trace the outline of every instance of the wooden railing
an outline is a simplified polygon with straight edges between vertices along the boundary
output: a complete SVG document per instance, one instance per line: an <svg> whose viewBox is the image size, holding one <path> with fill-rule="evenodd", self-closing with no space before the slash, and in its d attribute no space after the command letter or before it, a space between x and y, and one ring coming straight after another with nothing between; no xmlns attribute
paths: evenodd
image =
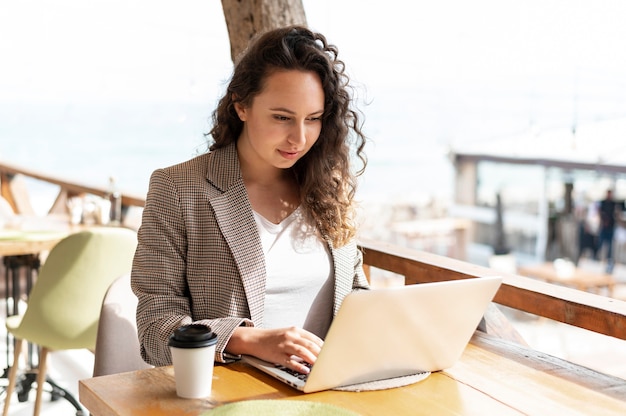
<svg viewBox="0 0 626 416"><path fill-rule="evenodd" d="M80 184L63 179L29 170L6 163L0 162L0 194L11 206L16 213L23 214L32 214L33 211L24 179L29 178L39 180L59 187L59 192L48 213L64 213L68 211L67 200L72 197L87 194L103 197L107 194L107 189ZM122 204L123 208L134 206L143 207L145 201L144 197L129 194L122 191Z"/></svg>
<svg viewBox="0 0 626 416"><path fill-rule="evenodd" d="M561 286L556 285L517 275L498 272L492 269L437 255L400 247L379 241L362 240L361 244L364 254L364 262L367 266L389 271L405 276L405 283L410 284L487 276L504 276L504 281L493 302L515 309L620 339L626 340L626 302Z"/></svg>
<svg viewBox="0 0 626 416"><path fill-rule="evenodd" d="M559 286L512 274L506 274L484 267L442 256L401 247L380 241L361 240L360 244L364 254L364 262L367 269L373 267L405 276L405 283L409 284L486 276L500 275L504 277L504 281L494 300L498 304L613 337L626 340L626 302L606 297ZM19 185L19 176L25 176L60 186L59 195L51 211L65 209L63 201L69 196L87 193L102 196L106 193L106 189L81 185L0 163L1 195L19 212L20 201L28 199ZM145 198L123 194L123 205L130 206L143 207Z"/></svg>

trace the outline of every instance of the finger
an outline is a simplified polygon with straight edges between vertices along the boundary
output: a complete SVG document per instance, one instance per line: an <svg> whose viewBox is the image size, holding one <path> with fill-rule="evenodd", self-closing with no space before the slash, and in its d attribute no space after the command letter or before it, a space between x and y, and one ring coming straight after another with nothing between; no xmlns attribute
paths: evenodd
<svg viewBox="0 0 626 416"><path fill-rule="evenodd" d="M291 340L296 349L294 354L304 358L310 353L312 356L311 358L317 357L324 343L323 340L318 337L314 334L305 330L300 329L298 336ZM306 361L308 361L312 364L313 363L310 359Z"/></svg>
<svg viewBox="0 0 626 416"><path fill-rule="evenodd" d="M306 340L302 340L298 343L294 343L292 347L293 349L292 355L296 356L301 361L303 361L311 365L314 364L320 351L320 349L318 345L312 342Z"/></svg>
<svg viewBox="0 0 626 416"><path fill-rule="evenodd" d="M302 343L302 347L304 348L316 357L318 356L321 350L323 343L321 344L316 343L316 342L306 340Z"/></svg>
<svg viewBox="0 0 626 416"><path fill-rule="evenodd" d="M285 361L285 366L291 369L299 372L307 375L310 371L310 365L309 365L299 357L294 355L290 355L292 356L287 357Z"/></svg>
<svg viewBox="0 0 626 416"><path fill-rule="evenodd" d="M303 332L302 337L307 340L313 343L320 348L323 345L324 341L320 338L314 334L305 330L303 330Z"/></svg>
<svg viewBox="0 0 626 416"><path fill-rule="evenodd" d="M288 357L293 355L311 365L314 363L320 351L323 344L322 340L314 334L301 328L291 327L284 332L285 340L279 347Z"/></svg>

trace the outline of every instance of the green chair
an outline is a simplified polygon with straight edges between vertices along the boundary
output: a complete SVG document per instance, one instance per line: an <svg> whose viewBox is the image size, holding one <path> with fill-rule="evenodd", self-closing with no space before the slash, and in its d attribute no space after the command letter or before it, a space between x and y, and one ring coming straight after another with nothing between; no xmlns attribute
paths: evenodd
<svg viewBox="0 0 626 416"><path fill-rule="evenodd" d="M42 388L46 381L46 360L49 351L77 349L95 350L100 310L106 291L114 280L120 276L130 272L133 258L137 243L136 233L129 229L113 227L97 227L67 236L53 248L42 266L37 279L28 298L26 311L21 315L7 317L6 328L16 341L13 364L10 370L3 415L8 416L11 396L15 388L20 355L25 340L40 347L36 380L37 388L34 415L38 416L41 408ZM82 410L75 399L66 397L75 406L80 414Z"/></svg>

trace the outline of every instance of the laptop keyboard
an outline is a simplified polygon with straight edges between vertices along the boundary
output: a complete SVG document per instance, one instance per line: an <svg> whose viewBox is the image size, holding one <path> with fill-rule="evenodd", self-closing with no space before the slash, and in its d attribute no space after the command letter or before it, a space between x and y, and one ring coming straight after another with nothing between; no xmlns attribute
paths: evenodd
<svg viewBox="0 0 626 416"><path fill-rule="evenodd" d="M276 363L275 367L280 370L285 372L303 381L306 381L308 377L308 374L304 374L286 367L282 365ZM312 368L311 364L307 363L302 363L306 366L310 369Z"/></svg>

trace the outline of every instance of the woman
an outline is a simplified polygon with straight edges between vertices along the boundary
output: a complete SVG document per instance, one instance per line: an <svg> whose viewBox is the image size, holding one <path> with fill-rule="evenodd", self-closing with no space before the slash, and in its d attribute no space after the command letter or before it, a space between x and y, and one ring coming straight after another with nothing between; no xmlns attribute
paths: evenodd
<svg viewBox="0 0 626 416"><path fill-rule="evenodd" d="M342 301L351 290L367 288L360 251L356 248L353 202L356 180L349 165L353 151L365 167L364 140L349 91L343 62L337 59L337 49L319 35L303 27L288 27L268 32L254 40L235 66L232 78L213 115L210 151L184 163L152 173L132 273L132 287L138 298L137 320L142 356L148 363L158 366L172 363L166 340L175 328L194 322L206 325L219 335L215 361L228 363L245 353L305 373L315 361L329 326Z"/></svg>

